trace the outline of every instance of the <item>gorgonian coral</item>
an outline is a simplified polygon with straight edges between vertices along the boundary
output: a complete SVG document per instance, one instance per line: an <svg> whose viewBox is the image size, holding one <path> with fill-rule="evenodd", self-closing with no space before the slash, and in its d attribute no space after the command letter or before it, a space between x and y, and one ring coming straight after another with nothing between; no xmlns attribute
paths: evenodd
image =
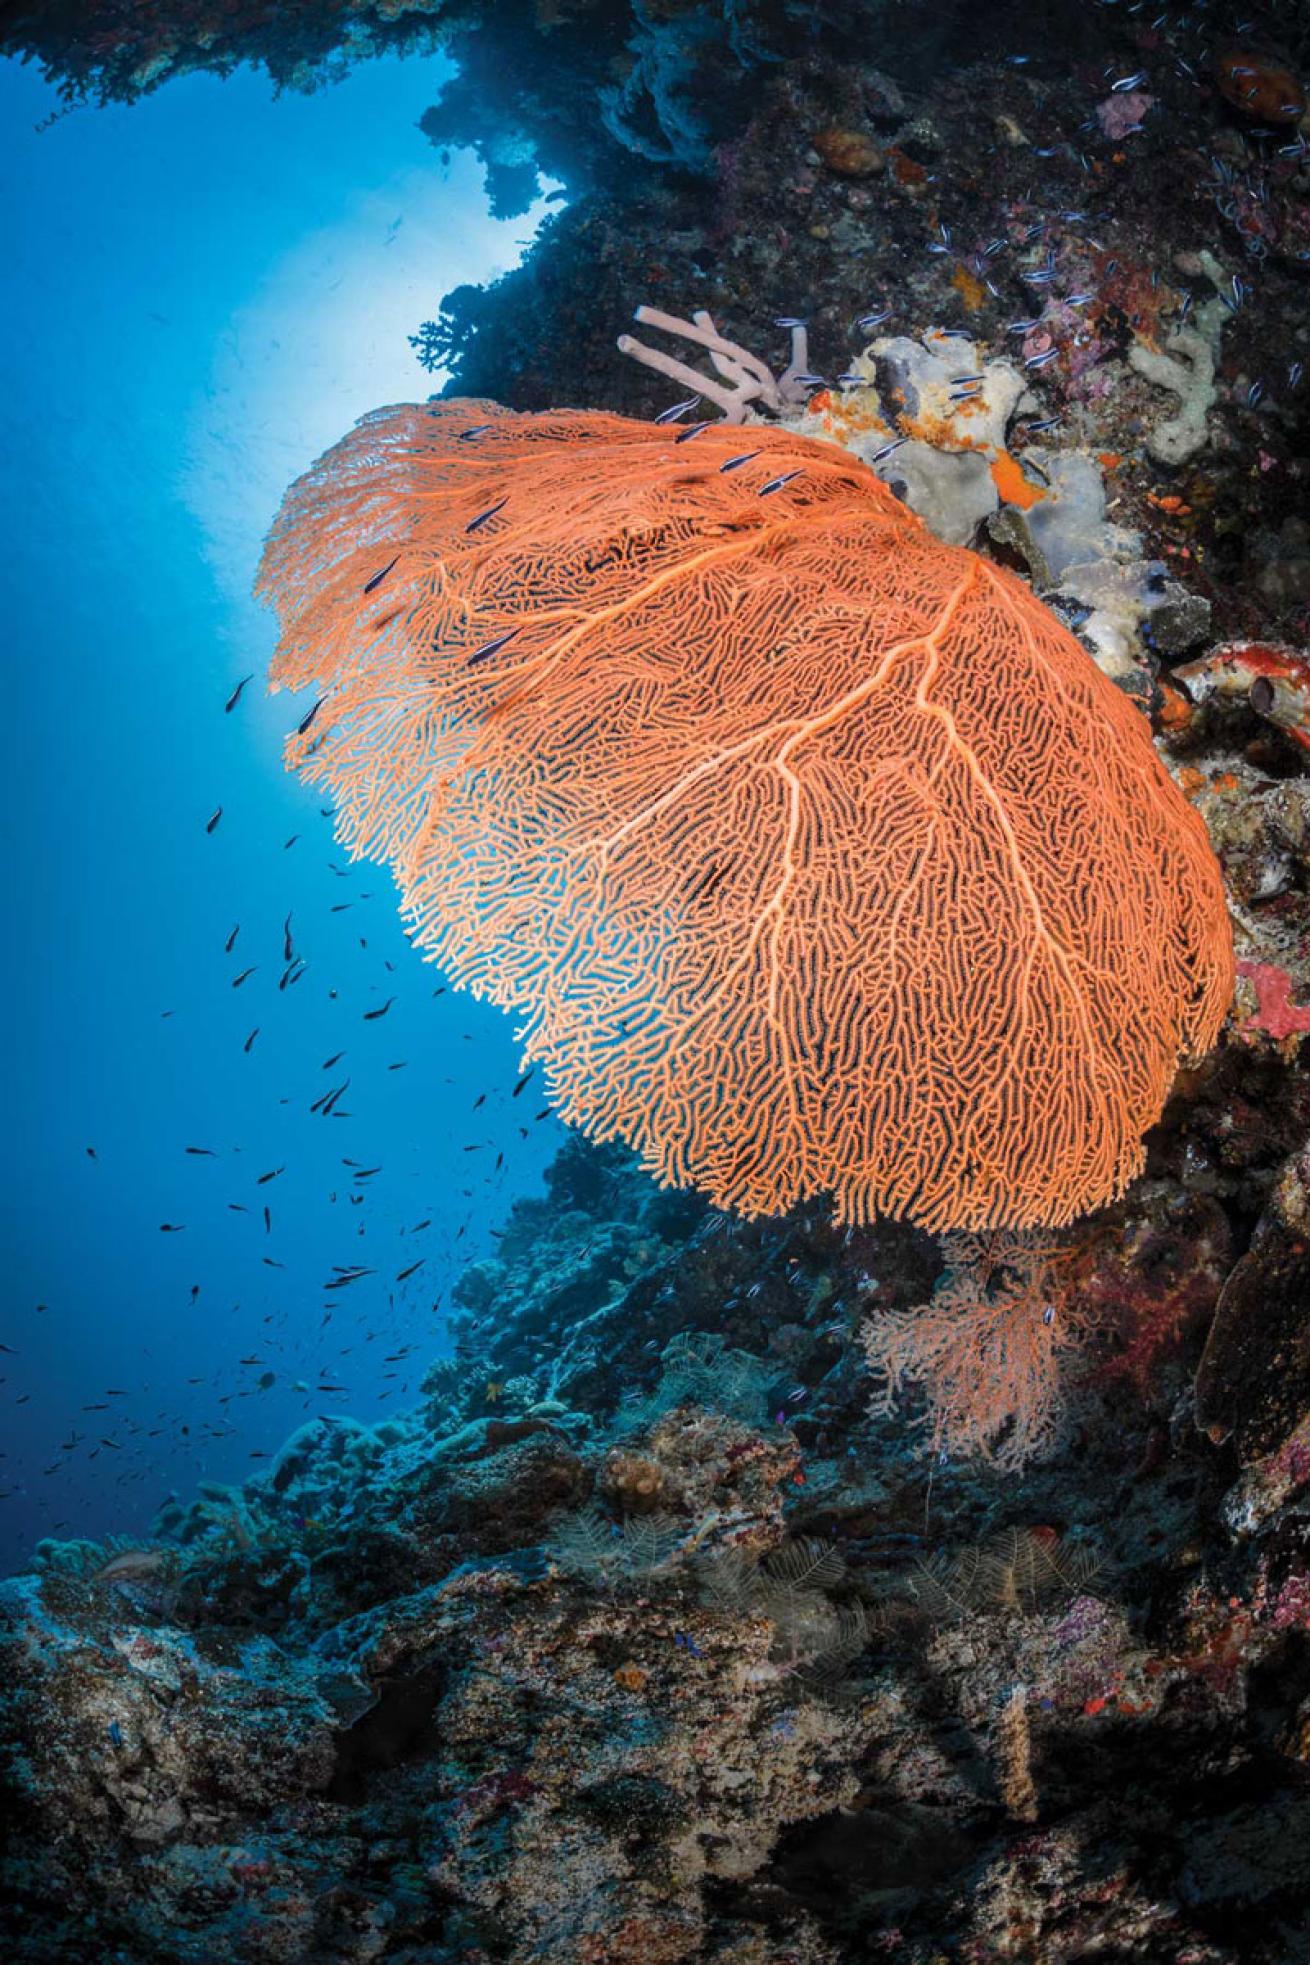
<svg viewBox="0 0 1310 1965"><path fill-rule="evenodd" d="M840 1221L904 1215L934 1230L1064 1223L1123 1190L1180 1061L1209 1047L1231 992L1231 949L1219 873L1201 824L1157 759L1145 720L1021 581L972 552L942 545L863 466L837 448L763 426L669 430L590 411L518 416L491 403L448 401L370 415L291 489L270 536L259 583L283 618L273 683L321 692L287 755L333 794L343 840L393 866L418 943L470 989L516 1012L560 1114L598 1139L626 1139L663 1180L698 1185L718 1204L760 1214L828 1189Z"/></svg>
<svg viewBox="0 0 1310 1965"><path fill-rule="evenodd" d="M1060 1375L1063 1354L1082 1345L1097 1320L1068 1283L1076 1252L1034 1236L950 1234L944 1237L945 1269L930 1301L906 1312L878 1311L865 1324L862 1337L874 1384L871 1412L880 1417L891 1413L908 1383L921 1387L927 1396L920 1424L933 1451L956 1457L979 1456L1013 1472L1054 1445L1062 1410Z"/></svg>

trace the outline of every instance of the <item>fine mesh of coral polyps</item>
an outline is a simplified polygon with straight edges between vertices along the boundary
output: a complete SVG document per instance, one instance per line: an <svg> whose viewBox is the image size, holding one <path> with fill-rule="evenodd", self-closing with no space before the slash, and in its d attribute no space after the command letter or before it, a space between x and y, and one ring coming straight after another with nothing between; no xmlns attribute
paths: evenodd
<svg viewBox="0 0 1310 1965"><path fill-rule="evenodd" d="M460 984L513 1012L560 1115L596 1139L628 1141L663 1181L698 1186L718 1205L758 1215L826 1190L840 1222L904 1216L931 1230L1063 1224L1122 1192L1180 1063L1211 1046L1232 990L1231 945L1219 873L1201 824L1158 760L1145 719L1020 580L968 550L943 546L854 458L774 427L661 428L598 412L515 413L488 402L455 400L376 411L292 486L270 535L259 584L282 618L273 685L317 690L318 710L288 744L289 761L331 792L349 850L390 863L418 944Z"/></svg>

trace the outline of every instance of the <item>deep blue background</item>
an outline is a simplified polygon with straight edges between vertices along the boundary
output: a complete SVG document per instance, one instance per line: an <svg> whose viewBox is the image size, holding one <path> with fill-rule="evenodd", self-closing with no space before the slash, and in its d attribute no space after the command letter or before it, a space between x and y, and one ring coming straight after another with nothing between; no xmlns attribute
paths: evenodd
<svg viewBox="0 0 1310 1965"><path fill-rule="evenodd" d="M450 1281L490 1240L513 1195L534 1187L561 1134L533 1084L511 1101L519 1058L510 1021L449 991L405 944L386 873L346 866L316 799L281 771L280 737L297 715L292 699L262 694L273 624L248 597L261 540L284 485L368 409L432 392L405 339L451 286L513 265L539 217L493 223L469 158L445 171L415 126L447 70L427 60L378 62L314 96L275 98L262 77L189 78L130 108L83 109L36 133L55 98L32 72L0 69L4 207L0 488L6 549L3 864L5 883L4 1301L0 1311L0 1568L11 1567L40 1535L140 1530L168 1490L247 1474L309 1410L348 1410L366 1419L403 1403L442 1344ZM305 975L280 992L286 915ZM349 1074L337 1116L312 1116L308 1104ZM334 1266L358 1263L378 1273L325 1293ZM248 671L256 675L231 715L224 700Z"/></svg>

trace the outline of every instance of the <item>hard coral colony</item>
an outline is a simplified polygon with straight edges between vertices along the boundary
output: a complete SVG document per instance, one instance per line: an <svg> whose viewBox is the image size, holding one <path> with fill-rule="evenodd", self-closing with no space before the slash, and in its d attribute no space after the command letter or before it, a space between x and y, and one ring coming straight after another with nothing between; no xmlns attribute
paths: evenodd
<svg viewBox="0 0 1310 1965"><path fill-rule="evenodd" d="M1122 1193L1180 1064L1210 1047L1232 992L1232 952L1219 872L1201 823L1157 759L1145 719L1019 578L969 550L941 544L862 464L834 446L764 425L661 428L591 411L517 415L493 403L452 400L369 416L291 489L269 539L259 585L282 615L273 685L318 690L317 712L288 743L289 761L332 791L340 834L352 850L390 862L418 943L471 991L515 1012L559 1112L595 1139L627 1141L662 1181L702 1188L716 1204L758 1216L827 1190L839 1222L902 1216L934 1232L1060 1226ZM735 412L738 382L719 358L726 408Z"/></svg>

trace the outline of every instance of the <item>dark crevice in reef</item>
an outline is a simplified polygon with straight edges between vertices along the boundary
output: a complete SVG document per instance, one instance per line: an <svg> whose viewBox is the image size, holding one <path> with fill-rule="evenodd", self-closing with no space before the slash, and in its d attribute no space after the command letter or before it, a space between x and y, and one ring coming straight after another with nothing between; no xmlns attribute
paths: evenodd
<svg viewBox="0 0 1310 1965"><path fill-rule="evenodd" d="M898 1926L919 1905L944 1903L974 1875L991 1838L983 1824L964 1829L931 1807L906 1807L893 1796L870 1789L848 1808L787 1831L780 1839L769 1868L769 1884L791 1901L803 1904L835 1937L850 1936Z"/></svg>
<svg viewBox="0 0 1310 1965"><path fill-rule="evenodd" d="M349 1805L364 1802L375 1780L398 1767L436 1758L441 1744L436 1723L447 1675L439 1664L414 1673L381 1682L377 1688L377 1702L341 1734L332 1775L326 1790L328 1799Z"/></svg>

